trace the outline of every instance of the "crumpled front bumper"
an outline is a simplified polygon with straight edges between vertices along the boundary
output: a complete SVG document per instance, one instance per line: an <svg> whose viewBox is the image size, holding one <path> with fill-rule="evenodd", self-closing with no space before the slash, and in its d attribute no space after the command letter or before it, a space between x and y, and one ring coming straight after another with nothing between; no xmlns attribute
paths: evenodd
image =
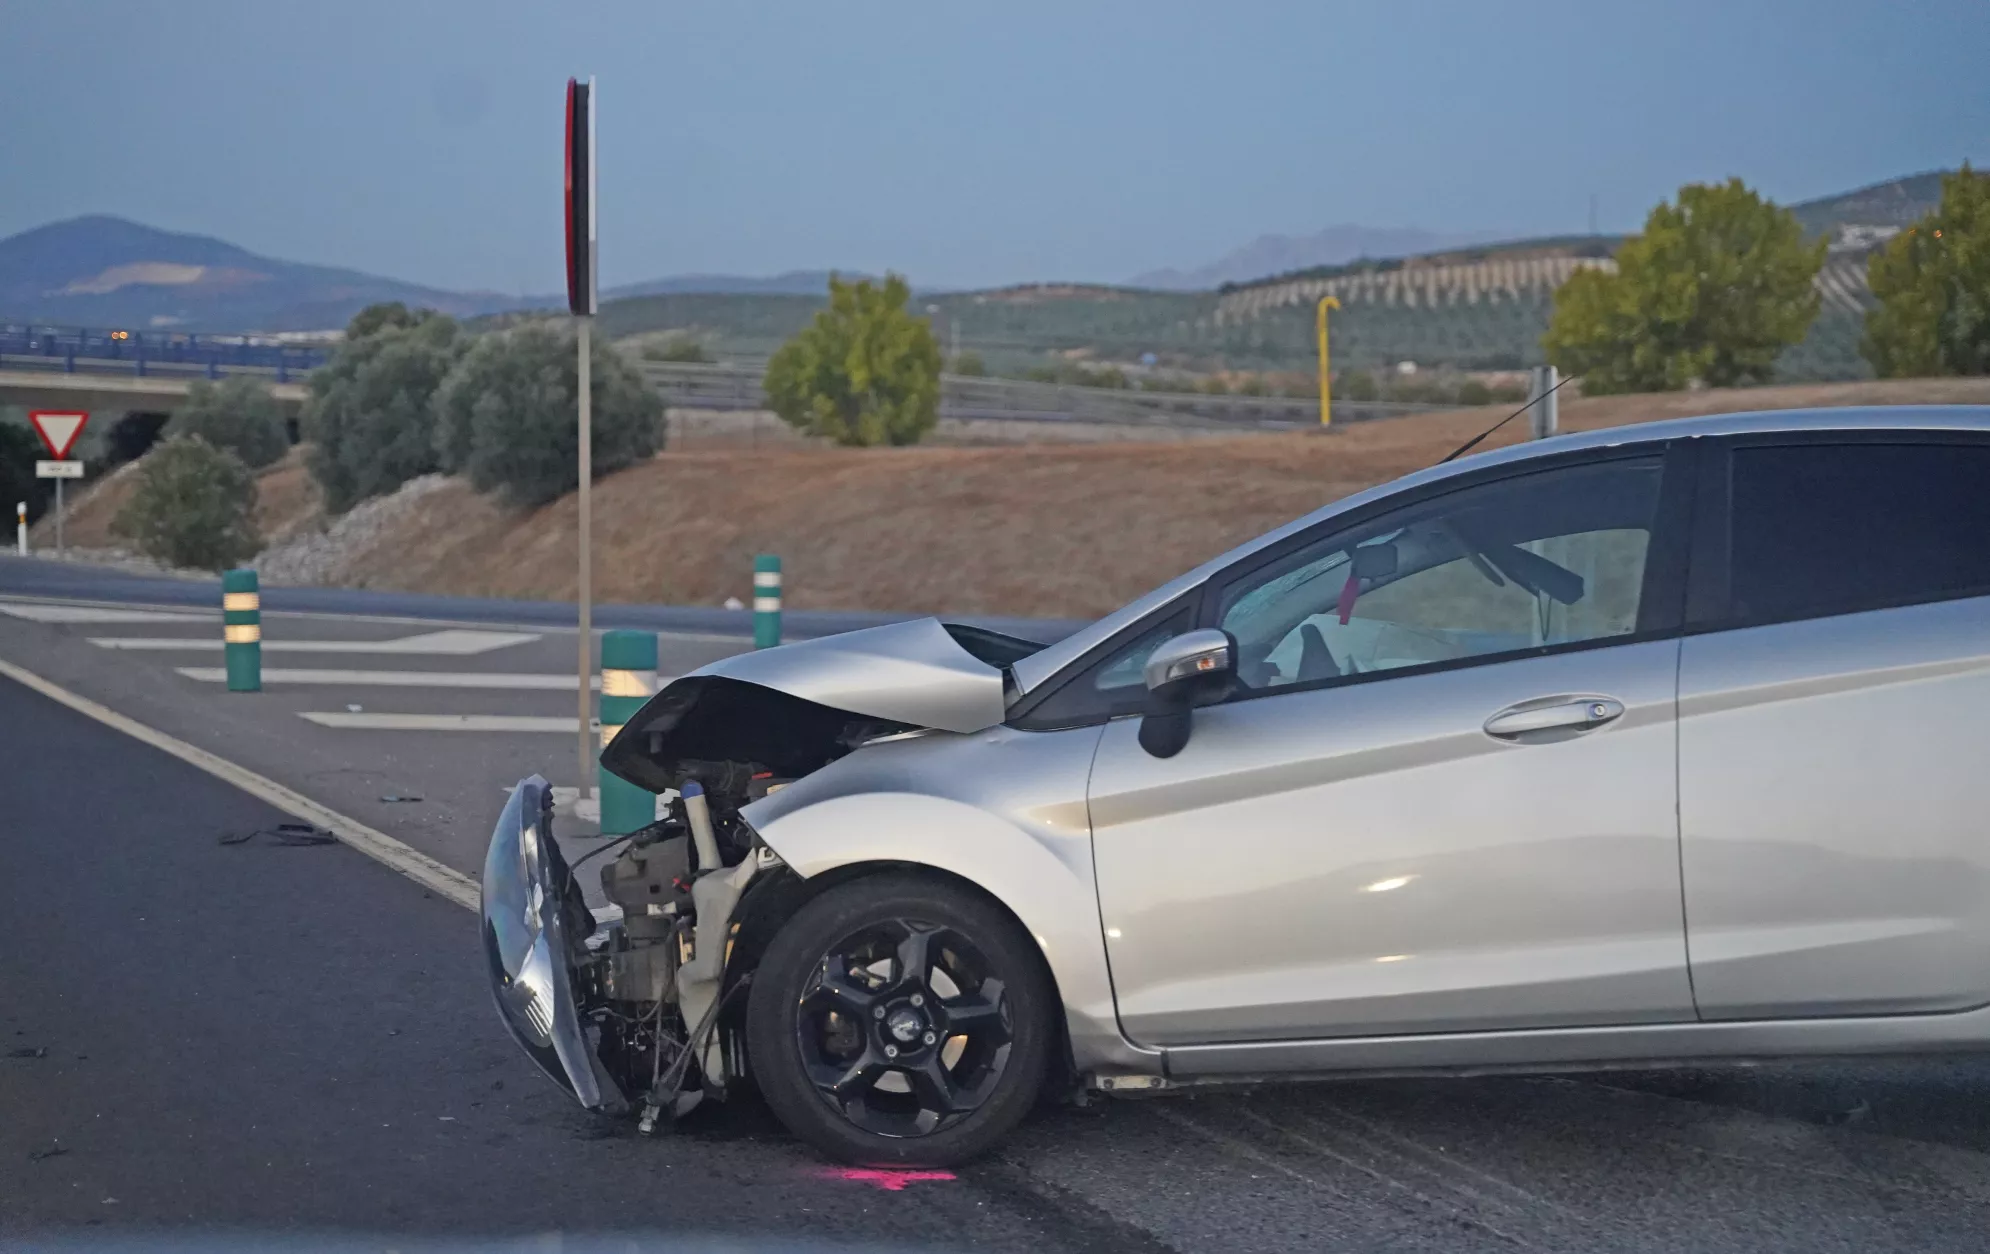
<svg viewBox="0 0 1990 1254"><path fill-rule="evenodd" d="M591 919L551 833L550 786L536 774L517 784L494 829L484 867L481 902L483 941L495 1003L505 1027L536 1064L588 1109L618 1112L628 1109L627 1098L603 1068L582 1027L575 959Z"/></svg>

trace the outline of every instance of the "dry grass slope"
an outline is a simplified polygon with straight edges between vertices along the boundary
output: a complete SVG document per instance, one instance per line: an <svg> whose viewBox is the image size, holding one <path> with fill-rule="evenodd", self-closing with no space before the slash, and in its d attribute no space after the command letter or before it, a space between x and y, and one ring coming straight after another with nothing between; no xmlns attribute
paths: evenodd
<svg viewBox="0 0 1990 1254"><path fill-rule="evenodd" d="M1492 407L1363 424L1329 435L1271 435L1160 444L832 450L798 448L667 453L600 483L596 490L597 596L612 601L716 604L729 595L747 599L752 555L772 551L785 560L788 604L795 607L981 612L1070 617L1101 614L1212 555L1349 493L1427 465L1507 412ZM506 512L457 484L431 495L392 545L354 558L351 575L373 586L476 595L569 598L574 594L572 498L526 513ZM1889 403L1990 403L1990 379L1801 386L1578 400L1562 408L1570 431L1736 409ZM1508 444L1525 428L1517 421L1489 444Z"/></svg>

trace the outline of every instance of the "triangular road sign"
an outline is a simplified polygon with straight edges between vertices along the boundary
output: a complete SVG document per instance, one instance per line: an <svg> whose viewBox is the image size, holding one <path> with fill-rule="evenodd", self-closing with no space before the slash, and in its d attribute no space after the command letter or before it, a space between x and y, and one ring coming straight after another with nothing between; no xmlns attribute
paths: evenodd
<svg viewBox="0 0 1990 1254"><path fill-rule="evenodd" d="M37 410L30 413L30 418L54 459L59 460L65 459L89 417L86 412Z"/></svg>

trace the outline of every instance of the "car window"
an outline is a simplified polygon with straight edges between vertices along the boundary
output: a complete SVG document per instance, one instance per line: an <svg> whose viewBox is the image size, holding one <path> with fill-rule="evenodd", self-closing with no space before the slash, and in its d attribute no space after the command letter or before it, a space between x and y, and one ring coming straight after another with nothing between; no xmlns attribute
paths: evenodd
<svg viewBox="0 0 1990 1254"><path fill-rule="evenodd" d="M1069 726L1142 711L1147 701L1143 670L1150 655L1165 641L1189 629L1190 617L1187 608L1178 605L1159 621L1138 632L1060 686L1024 716L1014 721L1015 725L1034 729Z"/></svg>
<svg viewBox="0 0 1990 1254"><path fill-rule="evenodd" d="M1979 444L1863 444L1736 448L1731 456L1731 616L1745 623L1767 623L1990 593L1990 446Z"/></svg>
<svg viewBox="0 0 1990 1254"><path fill-rule="evenodd" d="M1660 460L1654 456L1543 472L1451 493L1328 537L1230 583L1220 597L1217 623L1239 641L1239 680L1248 689L1259 690L1627 635L1637 630L1646 559L1659 498Z"/></svg>

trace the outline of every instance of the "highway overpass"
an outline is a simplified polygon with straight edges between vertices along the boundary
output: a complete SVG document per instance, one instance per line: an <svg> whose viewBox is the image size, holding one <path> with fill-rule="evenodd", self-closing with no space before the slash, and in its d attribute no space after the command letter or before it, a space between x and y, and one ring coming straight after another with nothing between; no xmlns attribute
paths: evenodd
<svg viewBox="0 0 1990 1254"><path fill-rule="evenodd" d="M10 360L0 371L0 405L15 405L30 409L79 409L92 412L172 412L183 402L193 381L203 375L87 373L79 369L76 373L19 368ZM303 383L270 381L270 391L277 401L292 413L300 408L307 390Z"/></svg>
<svg viewBox="0 0 1990 1254"><path fill-rule="evenodd" d="M261 341L249 336L167 335L102 329L0 325L0 404L32 408L77 408L98 412L172 412L196 380L246 374L267 380L276 399L294 413L305 397L303 378L328 357L323 349Z"/></svg>

